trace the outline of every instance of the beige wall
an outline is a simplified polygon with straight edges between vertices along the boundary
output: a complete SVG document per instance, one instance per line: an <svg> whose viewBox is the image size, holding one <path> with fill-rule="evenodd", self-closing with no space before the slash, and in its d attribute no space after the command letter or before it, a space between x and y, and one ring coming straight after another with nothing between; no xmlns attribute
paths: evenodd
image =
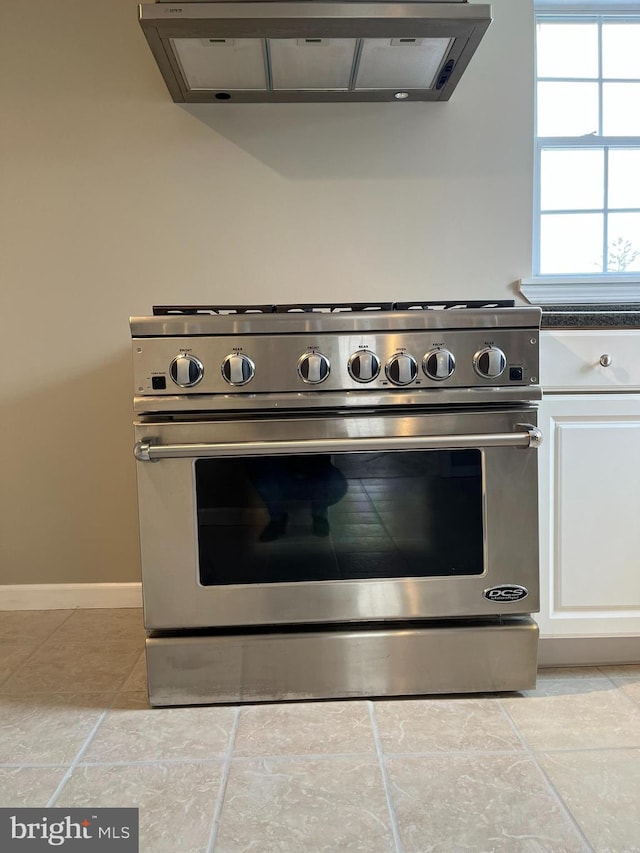
<svg viewBox="0 0 640 853"><path fill-rule="evenodd" d="M172 104L138 26L135 0L33 0L1 4L0 260L2 365L0 463L1 583L132 581L139 578L132 430L128 315L148 313L152 303L511 297L514 280L530 274L533 25L530 0L493 0L494 22L449 104L179 106Z"/></svg>

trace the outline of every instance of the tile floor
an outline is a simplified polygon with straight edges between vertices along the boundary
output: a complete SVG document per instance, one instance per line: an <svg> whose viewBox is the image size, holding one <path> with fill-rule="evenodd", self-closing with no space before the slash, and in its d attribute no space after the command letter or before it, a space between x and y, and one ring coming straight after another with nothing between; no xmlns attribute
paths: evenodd
<svg viewBox="0 0 640 853"><path fill-rule="evenodd" d="M314 851L416 852L513 851L562 853L572 851L640 852L640 666L541 671L536 691L496 696L149 709L145 693L142 620L139 610L0 612L0 806L134 806L140 809L140 848L143 853Z"/></svg>

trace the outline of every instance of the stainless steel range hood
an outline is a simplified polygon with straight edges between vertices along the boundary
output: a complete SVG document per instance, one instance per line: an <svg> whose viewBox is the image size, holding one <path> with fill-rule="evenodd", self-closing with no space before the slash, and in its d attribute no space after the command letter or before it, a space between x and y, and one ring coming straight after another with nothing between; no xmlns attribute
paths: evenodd
<svg viewBox="0 0 640 853"><path fill-rule="evenodd" d="M304 0L300 2L280 2L276 0L200 0L183 4L163 0L139 5L139 21L170 92L175 102L266 102L433 101L448 100L491 21L491 6L461 0L409 2L388 2Z"/></svg>

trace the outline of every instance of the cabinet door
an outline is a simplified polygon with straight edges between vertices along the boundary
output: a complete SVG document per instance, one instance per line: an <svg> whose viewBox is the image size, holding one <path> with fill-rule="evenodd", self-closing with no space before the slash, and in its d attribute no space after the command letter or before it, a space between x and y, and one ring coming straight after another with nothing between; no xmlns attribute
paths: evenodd
<svg viewBox="0 0 640 853"><path fill-rule="evenodd" d="M572 395L546 395L541 405L539 423L545 438L539 452L541 609L538 619L542 636L626 636L640 634L640 394Z"/></svg>

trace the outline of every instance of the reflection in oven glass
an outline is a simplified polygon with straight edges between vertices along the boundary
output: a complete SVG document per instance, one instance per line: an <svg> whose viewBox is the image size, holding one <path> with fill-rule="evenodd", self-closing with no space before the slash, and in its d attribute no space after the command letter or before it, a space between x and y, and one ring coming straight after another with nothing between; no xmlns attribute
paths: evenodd
<svg viewBox="0 0 640 853"><path fill-rule="evenodd" d="M436 450L341 454L319 454L197 460L195 464L200 581L203 585L275 583L305 581L472 575L483 573L483 519L482 458L479 450Z"/></svg>

